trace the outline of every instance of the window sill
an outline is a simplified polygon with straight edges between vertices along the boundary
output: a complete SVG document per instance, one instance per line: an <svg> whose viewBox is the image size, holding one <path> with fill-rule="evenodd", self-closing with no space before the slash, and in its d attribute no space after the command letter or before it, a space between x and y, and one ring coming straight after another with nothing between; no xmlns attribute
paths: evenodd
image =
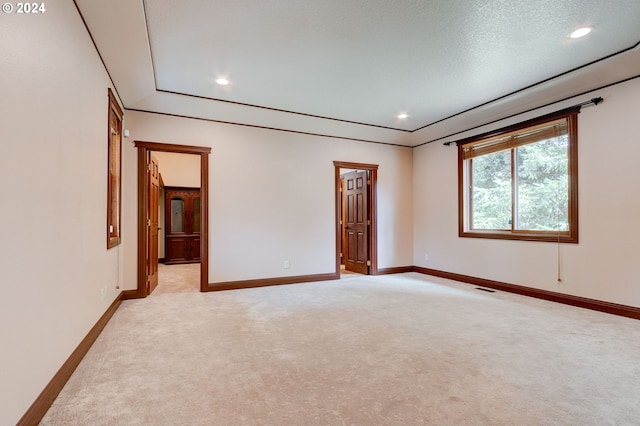
<svg viewBox="0 0 640 426"><path fill-rule="evenodd" d="M496 239L509 240L532 241L578 244L578 234L572 235L570 233L564 233L560 234L553 232L542 232L526 231L522 232L502 231L489 230L485 231L476 230L472 231L465 231L461 230L459 233L459 237L464 238L473 238Z"/></svg>

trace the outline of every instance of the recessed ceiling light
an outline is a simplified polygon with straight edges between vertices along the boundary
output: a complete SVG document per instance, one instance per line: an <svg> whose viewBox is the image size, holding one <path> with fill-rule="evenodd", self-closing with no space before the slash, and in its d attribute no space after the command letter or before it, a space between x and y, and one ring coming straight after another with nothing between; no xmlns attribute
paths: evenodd
<svg viewBox="0 0 640 426"><path fill-rule="evenodd" d="M591 32L591 28L589 27L584 27L576 30L570 34L570 37L574 39L579 38L585 36Z"/></svg>
<svg viewBox="0 0 640 426"><path fill-rule="evenodd" d="M404 119L408 117L409 116L405 113L402 113L397 116L400 119Z"/></svg>
<svg viewBox="0 0 640 426"><path fill-rule="evenodd" d="M230 82L226 79L224 78L220 78L216 80L216 83L220 85L228 85L229 83Z"/></svg>

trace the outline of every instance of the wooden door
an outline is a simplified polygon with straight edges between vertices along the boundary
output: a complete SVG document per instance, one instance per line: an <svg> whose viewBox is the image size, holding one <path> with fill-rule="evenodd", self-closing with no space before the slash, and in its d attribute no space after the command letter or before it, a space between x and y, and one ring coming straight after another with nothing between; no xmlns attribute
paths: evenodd
<svg viewBox="0 0 640 426"><path fill-rule="evenodd" d="M159 177L159 167L158 160L149 153L148 156L148 165L147 169L148 177L148 195L147 216L148 236L147 271L147 295L151 293L156 287L158 283L158 209L160 184Z"/></svg>
<svg viewBox="0 0 640 426"><path fill-rule="evenodd" d="M345 266L346 254L345 256L346 238L345 226L346 222L345 207L344 193L345 183L345 179L341 176L340 183L340 210L341 214L340 219L340 239L341 237L340 264Z"/></svg>
<svg viewBox="0 0 640 426"><path fill-rule="evenodd" d="M368 236L369 226L368 203L369 192L368 189L368 171L356 171L344 174L345 185L343 193L345 216L345 230L346 236L343 251L346 257L345 262L345 270L364 274L368 274L369 257Z"/></svg>

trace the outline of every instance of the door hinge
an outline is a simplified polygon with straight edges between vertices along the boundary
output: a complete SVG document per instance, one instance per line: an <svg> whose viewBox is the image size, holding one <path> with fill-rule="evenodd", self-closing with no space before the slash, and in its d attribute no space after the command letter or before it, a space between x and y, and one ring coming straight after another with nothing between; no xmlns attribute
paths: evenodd
<svg viewBox="0 0 640 426"><path fill-rule="evenodd" d="M152 165L150 162L147 166L148 171L152 171Z"/></svg>
<svg viewBox="0 0 640 426"><path fill-rule="evenodd" d="M343 191L343 188L341 187L340 186L339 190L342 194Z"/></svg>
<svg viewBox="0 0 640 426"><path fill-rule="evenodd" d="M367 185L371 185L371 181L369 180L367 180Z"/></svg>
<svg viewBox="0 0 640 426"><path fill-rule="evenodd" d="M148 218L147 222L147 226L151 226L152 223L150 218L149 220Z"/></svg>
<svg viewBox="0 0 640 426"><path fill-rule="evenodd" d="M367 266L371 266L371 262L369 259L367 262Z"/></svg>

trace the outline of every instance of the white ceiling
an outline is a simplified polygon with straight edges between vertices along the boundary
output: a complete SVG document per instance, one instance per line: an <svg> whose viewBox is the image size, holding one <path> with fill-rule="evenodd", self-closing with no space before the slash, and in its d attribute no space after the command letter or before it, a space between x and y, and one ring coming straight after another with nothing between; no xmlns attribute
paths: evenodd
<svg viewBox="0 0 640 426"><path fill-rule="evenodd" d="M76 0L126 108L349 138L410 145L438 138L499 118L571 97L640 74L640 0L404 0L337 0L219 1L197 0ZM568 39L569 32L586 24L594 28L591 34L581 39ZM232 81L227 87L214 84L220 76ZM405 111L410 117L401 121L396 115ZM419 139L411 133L422 128Z"/></svg>

